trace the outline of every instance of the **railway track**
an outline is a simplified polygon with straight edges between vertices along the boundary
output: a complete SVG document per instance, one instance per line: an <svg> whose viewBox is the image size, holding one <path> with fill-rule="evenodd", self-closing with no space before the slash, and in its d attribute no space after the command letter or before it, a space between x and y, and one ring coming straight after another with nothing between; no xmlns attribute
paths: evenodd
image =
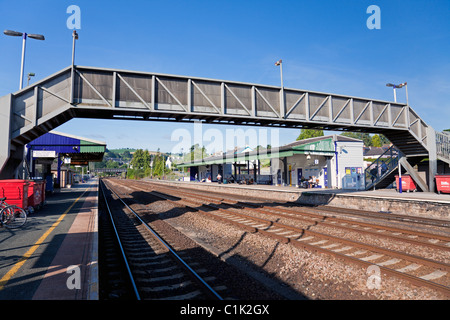
<svg viewBox="0 0 450 320"><path fill-rule="evenodd" d="M205 202L223 205L233 208L255 212L264 215L269 215L301 221L310 224L332 227L341 229L345 231L352 231L364 234L387 238L401 241L436 249L446 250L450 250L450 237L442 235L395 227L346 219L340 218L334 216L321 214L317 210L315 211L311 208L306 208L290 204L286 207L281 204L277 204L277 206L264 207L264 204L259 204L243 202L212 195L213 194L203 195L187 191L181 191L177 189L177 195L183 196L187 199L196 199ZM158 187L169 192L173 192L173 188ZM439 226L447 227L447 221L442 221ZM405 217L402 221L412 220L412 218ZM438 220L433 219L433 225L438 224ZM328 207L326 211L333 213ZM352 212L347 210L343 212Z"/></svg>
<svg viewBox="0 0 450 320"><path fill-rule="evenodd" d="M99 280L104 291L103 298L110 299L131 299L141 300L145 299L160 300L210 299L219 300L223 299L218 290L222 287L214 287L208 283L214 283L215 277L204 270L200 269L195 270L195 263L188 254L177 252L166 242L160 234L152 228L110 188L100 181L100 193L103 199L105 208L108 214L101 217L101 229L103 239L107 239L104 243L106 266L102 266L102 274L106 274L106 280ZM108 219L112 224L105 226Z"/></svg>
<svg viewBox="0 0 450 320"><path fill-rule="evenodd" d="M183 190L179 188L171 188L161 184L127 181L127 187L137 190L151 191L153 195L171 202L176 206L186 206L194 209L214 219L224 222L253 233L259 233L275 239L280 242L303 248L328 254L367 268L371 266L377 266L383 274L393 276L410 282L416 285L429 287L450 297L450 266L447 262L450 249L450 238L443 235L434 234L358 221L327 216L313 211L311 207L304 210L295 206L280 207L280 206L265 207L263 203L248 203L244 201L239 201L219 195ZM330 228L336 228L346 232L357 232L368 236L386 239L435 251L443 257L442 261L379 246L332 235L311 230L311 226L319 226ZM309 223L308 227L300 227L287 223L278 223L279 219L294 220L300 220Z"/></svg>

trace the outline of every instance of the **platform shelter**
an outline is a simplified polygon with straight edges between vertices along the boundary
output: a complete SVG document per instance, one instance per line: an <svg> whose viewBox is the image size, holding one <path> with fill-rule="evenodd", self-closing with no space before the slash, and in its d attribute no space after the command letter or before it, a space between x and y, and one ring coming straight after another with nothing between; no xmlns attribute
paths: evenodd
<svg viewBox="0 0 450 320"><path fill-rule="evenodd" d="M56 131L51 131L30 142L27 146L27 170L30 177L34 179L43 179L48 180L47 189L52 181L57 186L63 187L74 182L73 174L69 166L72 165L85 167L91 162L101 162L106 149L106 144L107 143Z"/></svg>
<svg viewBox="0 0 450 320"><path fill-rule="evenodd" d="M189 180L193 181L218 182L217 177L219 173L225 183L233 182L249 184L262 184L279 185L312 188L310 187L325 188L364 189L363 141L339 135L330 135L296 141L278 148L268 149L261 149L250 151L247 148L245 152L226 152L219 156L214 156L179 164L178 168L189 168ZM262 165L263 161L270 166L264 170Z"/></svg>

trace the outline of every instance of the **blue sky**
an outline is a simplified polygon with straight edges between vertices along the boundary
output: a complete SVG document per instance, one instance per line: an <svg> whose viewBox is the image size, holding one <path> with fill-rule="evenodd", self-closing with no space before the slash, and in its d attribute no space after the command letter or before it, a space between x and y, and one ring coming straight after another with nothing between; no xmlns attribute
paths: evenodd
<svg viewBox="0 0 450 320"><path fill-rule="evenodd" d="M27 40L25 73L34 72L36 76L32 81L39 80L69 65L71 61L72 30L67 29L66 22L70 15L65 11L70 4L81 8L81 25L76 53L76 64L80 65L134 70L275 85L280 83L279 69L273 65L276 60L283 59L284 86L289 87L393 101L393 91L384 84L408 82L409 104L426 122L437 130L450 129L450 0L418 1L367 1L363 0L271 1L198 0L182 1L62 1L6 1L0 0L0 28L42 34L46 37L45 41ZM177 142L170 139L172 133L181 126L174 124L151 122L130 122L115 120L96 120L73 119L56 130L108 142L108 148L133 147L170 151ZM0 34L0 96L17 90L19 83L21 40ZM370 15L365 11L372 3L381 9L381 29L368 30L366 22ZM280 131L280 144L295 140L300 130L284 129ZM405 102L405 91L397 90L398 101ZM194 125L182 125L186 129L192 131ZM222 132L229 127L220 126Z"/></svg>

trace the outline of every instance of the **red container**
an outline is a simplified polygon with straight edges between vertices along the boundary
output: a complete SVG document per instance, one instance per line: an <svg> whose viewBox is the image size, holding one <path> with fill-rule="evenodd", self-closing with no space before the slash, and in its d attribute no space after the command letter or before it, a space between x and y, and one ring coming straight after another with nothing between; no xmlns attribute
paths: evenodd
<svg viewBox="0 0 450 320"><path fill-rule="evenodd" d="M11 179L5 180L0 180L0 197L6 197L6 202L11 205L16 205L24 210L28 210L28 191L29 183L27 180Z"/></svg>
<svg viewBox="0 0 450 320"><path fill-rule="evenodd" d="M36 209L40 207L42 202L42 182L40 181L28 180L29 185L28 190L28 204L29 208L30 206Z"/></svg>
<svg viewBox="0 0 450 320"><path fill-rule="evenodd" d="M435 176L436 180L436 184L438 193L440 194L441 192L446 193L450 193L450 175L437 175Z"/></svg>
<svg viewBox="0 0 450 320"><path fill-rule="evenodd" d="M411 177L411 176L406 174L401 176L402 184L402 191L408 191L406 192L412 191L416 191L417 189L416 183L414 181ZM399 191L399 176L397 175L395 176L396 180L397 191Z"/></svg>

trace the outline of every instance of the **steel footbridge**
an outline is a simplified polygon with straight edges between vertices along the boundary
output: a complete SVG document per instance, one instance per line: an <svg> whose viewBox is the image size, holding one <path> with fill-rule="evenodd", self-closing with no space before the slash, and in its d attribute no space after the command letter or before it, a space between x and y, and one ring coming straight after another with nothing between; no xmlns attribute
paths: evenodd
<svg viewBox="0 0 450 320"><path fill-rule="evenodd" d="M79 66L70 66L17 92L0 97L0 178L11 178L16 174L23 159L24 145L73 118L90 118L134 120L186 122L200 121L213 124L247 125L286 128L307 128L384 134L402 153L401 162L408 172L416 162L427 157L430 161L429 181L419 181L420 188L425 191L434 189L434 176L436 172L438 158L450 164L450 136L437 132L423 121L409 105L379 100L266 85L173 75Z"/></svg>

